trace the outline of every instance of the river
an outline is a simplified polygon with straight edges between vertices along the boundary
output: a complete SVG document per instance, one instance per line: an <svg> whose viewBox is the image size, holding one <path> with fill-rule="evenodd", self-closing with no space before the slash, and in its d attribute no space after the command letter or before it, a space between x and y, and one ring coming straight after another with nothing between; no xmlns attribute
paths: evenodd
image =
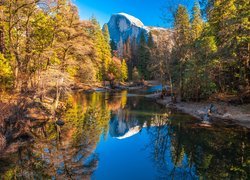
<svg viewBox="0 0 250 180"><path fill-rule="evenodd" d="M0 157L0 179L77 179L118 180L189 179L250 179L250 134L249 129L228 123L217 123L207 127L199 126L200 122L191 116L170 110L151 101L133 92L122 91L118 93L97 92L93 93L77 93L68 99L68 110L61 115L66 124L59 129L53 122L44 123L30 129L34 138L28 141L24 141L19 147L17 152Z"/></svg>

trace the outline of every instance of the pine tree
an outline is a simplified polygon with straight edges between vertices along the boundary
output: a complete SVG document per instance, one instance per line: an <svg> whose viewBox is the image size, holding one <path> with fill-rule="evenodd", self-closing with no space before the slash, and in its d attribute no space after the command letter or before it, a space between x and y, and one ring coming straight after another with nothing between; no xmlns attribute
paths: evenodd
<svg viewBox="0 0 250 180"><path fill-rule="evenodd" d="M103 35L106 42L109 43L110 43L110 36L108 26L107 24L104 24L103 28L102 32L103 30Z"/></svg>
<svg viewBox="0 0 250 180"><path fill-rule="evenodd" d="M147 44L150 49L154 48L155 45L154 42L152 33L150 31Z"/></svg>
<svg viewBox="0 0 250 180"><path fill-rule="evenodd" d="M102 49L103 57L102 62L103 60L103 68L102 68L104 72L102 73L104 74L103 79L107 79L108 69L111 62L111 56L112 58L110 43L110 39L109 30L107 24L105 24L103 29L103 33L104 41L102 44Z"/></svg>
<svg viewBox="0 0 250 180"><path fill-rule="evenodd" d="M153 76L153 72L151 72L150 67L150 63L151 65L154 60L153 50L154 52L156 47L152 34L152 32L150 32L149 35L147 44L148 48L149 60L147 64L148 78L148 79L153 78L154 74Z"/></svg>
<svg viewBox="0 0 250 180"><path fill-rule="evenodd" d="M241 81L243 81L243 85L246 87L250 87L250 56L249 52L250 42L249 29L250 25L249 16L249 8L250 4L249 1L245 0L236 0L235 2L237 9L237 16L235 20L235 24L237 27L237 33L236 37L237 43L236 52L238 60L239 58L241 69L240 67L241 77Z"/></svg>
<svg viewBox="0 0 250 180"><path fill-rule="evenodd" d="M133 73L133 69L135 66L138 67L138 56L137 54L138 46L136 42L136 38L134 36L131 40L130 47L131 57L132 58L128 59L127 63L128 65L128 69L129 79L131 80L133 79L132 75Z"/></svg>
<svg viewBox="0 0 250 180"><path fill-rule="evenodd" d="M221 61L223 66L223 71L221 76L223 77L223 84L220 85L222 91L230 90L231 91L239 91L241 86L245 87L249 86L249 53L247 53L249 45L249 22L248 17L249 7L249 3L243 0L217 0L219 1L214 1L213 6L210 11L208 18L209 23L213 34L215 36L218 49L217 56ZM226 87L230 87L229 89Z"/></svg>
<svg viewBox="0 0 250 180"><path fill-rule="evenodd" d="M189 15L187 10L185 6L179 5L175 15L175 24L174 22L175 28L174 26L175 32L175 45L173 53L173 57L175 60L177 65L175 66L175 70L177 75L175 80L179 91L179 95L181 99L183 96L183 74L185 71L185 62L189 59L190 55L190 47L189 49L191 33L190 32L191 27L190 22Z"/></svg>
<svg viewBox="0 0 250 180"><path fill-rule="evenodd" d="M94 37L93 37L95 45L96 55L96 65L99 69L98 77L97 77L100 81L108 79L107 78L109 66L111 62L111 49L109 41L109 36L108 25L104 26L103 31L101 30L100 26L95 17L92 17L91 21L94 26L93 31L92 33Z"/></svg>
<svg viewBox="0 0 250 180"><path fill-rule="evenodd" d="M128 78L128 69L126 61L123 59L122 61L121 68L121 72L122 76L121 74L122 78L121 77L122 81L126 81Z"/></svg>
<svg viewBox="0 0 250 180"><path fill-rule="evenodd" d="M191 30L192 34L190 35L192 35L192 39L195 40L200 37L203 30L204 24L202 18L200 7L198 2L196 1L194 6L193 8L192 15L191 26L192 32Z"/></svg>
<svg viewBox="0 0 250 180"><path fill-rule="evenodd" d="M137 53L138 57L138 69L140 74L144 79L148 79L149 75L148 71L147 70L147 65L149 61L149 56L150 56L148 47L147 46L146 37L145 39L145 34L143 33L141 33L139 45Z"/></svg>
<svg viewBox="0 0 250 180"><path fill-rule="evenodd" d="M189 44L190 40L190 35L191 37L190 30L190 26L191 28L190 21L190 20L188 12L185 6L179 5L179 6L176 12L175 17L175 21L174 26L176 34L176 40L177 46L181 47L180 46Z"/></svg>
<svg viewBox="0 0 250 180"><path fill-rule="evenodd" d="M115 42L113 41L115 40L111 40L110 43L110 45L112 50L117 50L117 46Z"/></svg>

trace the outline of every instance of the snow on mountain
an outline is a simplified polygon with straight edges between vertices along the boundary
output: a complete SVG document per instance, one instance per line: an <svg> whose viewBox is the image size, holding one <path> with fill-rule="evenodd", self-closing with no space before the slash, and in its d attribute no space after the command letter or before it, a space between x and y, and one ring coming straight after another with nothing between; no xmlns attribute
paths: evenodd
<svg viewBox="0 0 250 180"><path fill-rule="evenodd" d="M134 16L129 15L125 13L117 13L122 16L123 16L131 22L131 24L132 24L139 27L143 27L144 25L139 19L134 17Z"/></svg>
<svg viewBox="0 0 250 180"><path fill-rule="evenodd" d="M140 37L142 33L144 33L147 40L149 32L153 31L155 32L156 31L160 33L153 33L159 35L163 31L169 31L168 29L157 27L152 27L146 26L137 18L128 14L124 13L118 13L112 15L108 23L106 24L108 25L111 39L116 43L118 50L119 53L122 57L123 46L125 42L130 38L130 42L136 41L135 43L139 44Z"/></svg>

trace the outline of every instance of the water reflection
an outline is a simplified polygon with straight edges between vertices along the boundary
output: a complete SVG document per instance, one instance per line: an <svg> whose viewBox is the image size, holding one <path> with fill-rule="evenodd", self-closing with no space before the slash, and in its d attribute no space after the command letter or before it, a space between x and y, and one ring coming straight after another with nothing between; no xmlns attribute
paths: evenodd
<svg viewBox="0 0 250 180"><path fill-rule="evenodd" d="M2 154L0 157L0 178L6 179L112 179L111 174L117 174L118 179L131 179L128 175L122 175L118 173L124 168L128 172L134 172L131 164L126 165L122 159L127 158L126 153L130 152L129 159L139 166L145 164L149 164L148 169L137 170L132 179L137 179L142 174L148 179L235 179L246 179L250 178L249 172L250 172L249 130L239 127L227 127L223 125L214 125L209 128L203 128L197 125L197 121L189 116L170 111L147 100L142 97L130 97L126 90L120 93L96 93L86 94L78 93L73 95L69 100L68 110L64 114L63 118L66 124L60 129L52 123L43 123L30 129L30 134L33 138L32 139L24 138L20 143L16 144L17 149L14 153L8 154ZM107 151L113 152L109 157L106 153ZM139 157L141 157L140 162L135 160ZM117 162L122 166L117 166ZM112 151L113 147L116 151Z"/></svg>
<svg viewBox="0 0 250 180"><path fill-rule="evenodd" d="M163 117L157 118L157 122L160 119L165 126L163 126L150 130L150 144L148 147L151 151L152 158L159 171L159 177L165 179L218 179L249 179L250 161L249 130L238 127L230 128L222 127L202 128L193 123L191 118L180 121L178 116L172 116L167 120Z"/></svg>

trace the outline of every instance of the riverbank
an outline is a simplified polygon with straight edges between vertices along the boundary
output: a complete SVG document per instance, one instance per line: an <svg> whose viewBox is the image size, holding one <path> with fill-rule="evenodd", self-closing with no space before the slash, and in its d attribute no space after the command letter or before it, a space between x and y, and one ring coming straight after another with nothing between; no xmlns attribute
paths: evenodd
<svg viewBox="0 0 250 180"><path fill-rule="evenodd" d="M27 142L33 139L33 134L31 129L35 127L39 127L48 121L53 119L53 99L45 97L43 101L39 98L33 93L26 94L10 93L5 93L1 92L0 95L0 156L11 153L16 152L18 148ZM59 103L59 107L61 108L62 103Z"/></svg>
<svg viewBox="0 0 250 180"><path fill-rule="evenodd" d="M55 99L55 92L45 92L41 100L41 94L35 94L38 92L31 92L23 94L17 93L9 91L11 92L0 92L0 125L11 116L14 114L14 111L18 111L25 115L26 116L20 119L26 118L36 120L42 120L42 119L46 120L51 119L53 106ZM134 90L141 89L156 83L155 81L149 82L138 83L130 82L126 83L122 83L118 85L113 88L106 84L101 82L91 83L76 83L69 86L68 89L71 89L66 93L79 92L116 92L124 90ZM58 104L63 106L63 101ZM48 89L53 89L52 87Z"/></svg>
<svg viewBox="0 0 250 180"><path fill-rule="evenodd" d="M245 127L250 128L250 104L238 105L237 106L222 102L206 101L208 102L184 102L172 103L170 97L167 97L163 99L160 99L160 94L155 94L146 96L148 98L154 99L157 103L165 106L168 108L172 108L188 114L198 119L203 120L204 120L204 115L206 115L208 109L212 104L216 111L211 113L210 112L209 117L212 122L217 121L232 122Z"/></svg>

